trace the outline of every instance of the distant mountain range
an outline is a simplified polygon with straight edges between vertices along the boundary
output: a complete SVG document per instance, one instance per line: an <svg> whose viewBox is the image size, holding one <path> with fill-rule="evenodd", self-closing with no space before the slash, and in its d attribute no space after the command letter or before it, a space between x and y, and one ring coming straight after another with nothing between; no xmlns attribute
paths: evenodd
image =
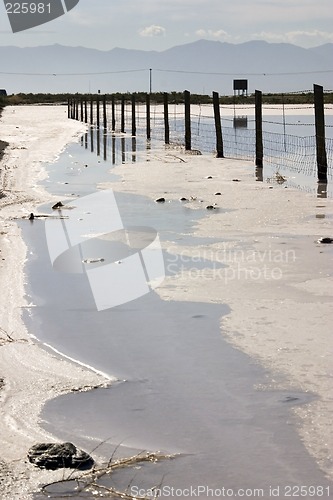
<svg viewBox="0 0 333 500"><path fill-rule="evenodd" d="M61 93L65 92L96 93L99 89L102 93L148 91L151 85L153 91L181 91L187 89L194 93L210 94L214 90L223 95L231 95L233 91L233 79L248 79L250 93L257 89L267 92L280 92L310 90L314 82L321 85L327 90L333 89L333 43L306 49L291 44L273 43L255 41L239 44L224 43L217 41L200 40L195 42L171 48L161 52L115 48L109 51L103 51L81 47L73 47L58 45L21 48L12 46L0 47L0 88L5 88L9 94L16 93L36 93L40 92Z"/></svg>

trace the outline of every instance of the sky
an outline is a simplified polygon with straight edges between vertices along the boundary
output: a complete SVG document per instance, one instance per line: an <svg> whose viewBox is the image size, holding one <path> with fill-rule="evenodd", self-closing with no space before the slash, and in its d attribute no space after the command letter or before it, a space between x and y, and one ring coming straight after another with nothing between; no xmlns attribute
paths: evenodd
<svg viewBox="0 0 333 500"><path fill-rule="evenodd" d="M80 0L76 7L65 15L38 27L17 33L12 33L5 7L5 2L0 1L0 46L8 45L21 47L57 44L88 47L103 50L110 50L116 47L134 49L162 51L174 46L188 43L201 39L215 40L237 44L253 40L264 40L268 42L290 43L306 48L316 46L333 41L333 17L332 0L101 0Z"/></svg>

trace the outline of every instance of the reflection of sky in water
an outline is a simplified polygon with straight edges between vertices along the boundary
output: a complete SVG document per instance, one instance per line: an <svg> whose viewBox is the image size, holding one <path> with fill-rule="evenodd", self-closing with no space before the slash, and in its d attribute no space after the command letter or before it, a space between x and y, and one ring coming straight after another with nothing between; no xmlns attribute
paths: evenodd
<svg viewBox="0 0 333 500"><path fill-rule="evenodd" d="M266 380L267 372L241 352L234 349L220 336L220 318L230 310L223 303L213 304L161 300L155 292L100 313L94 307L91 292L84 274L55 273L49 261L43 225L31 223L23 227L33 255L27 266L29 289L36 307L24 314L30 331L34 331L39 339L69 356L106 373L128 380L111 388L62 397L47 403L42 415L47 429L79 445L81 439L87 450L109 437L112 447L122 443L137 449L162 449L184 453L176 462L167 462L150 472L140 471L140 481L155 485L165 473L167 484L186 487L199 481L217 487L222 483L236 489L241 483L254 488L260 484L268 490L269 484L287 483L310 484L326 484L322 474L304 448L292 425L286 425L290 418L288 397L296 398L295 404L311 401L312 396L293 391L257 391L254 387ZM147 158L145 138L106 137L92 129L82 139L81 143L70 146L50 169L48 184L52 193L61 196L82 196L95 192L97 183L113 180L112 165ZM198 238L193 241L191 233L196 220L207 215L207 210L190 210L178 200L161 205L142 196L116 193L116 200L124 225L143 225L155 228L166 241L180 240L183 245L206 245L208 240ZM167 277L172 277L195 269L205 286L203 269L219 274L224 265L205 259L176 258L171 249L164 254ZM220 289L222 298L225 284L221 281Z"/></svg>
<svg viewBox="0 0 333 500"><path fill-rule="evenodd" d="M286 177L285 185L316 194L317 190L316 180L317 172L316 161L315 122L313 106L309 106L309 114L298 114L297 106L294 115L290 114L290 109L286 108L285 113L281 107L278 114L269 114L269 107L264 106L263 125L264 165L263 180L270 182L275 173L279 172ZM255 123L253 106L233 110L229 109L225 115L221 109L224 154L226 158L246 159L254 162L255 154ZM208 109L193 106L193 114L191 109L191 136L192 148L210 154L215 152L216 144L214 120L212 116L204 116ZM184 145L184 125L183 106L179 106L174 112L169 111L170 143ZM328 164L328 179L332 181L333 141L333 115L326 113L325 118L325 129ZM157 111L152 114L151 134L154 141L164 141L164 120L163 116L157 106ZM126 148L131 146L128 140L122 147L123 162L136 161L136 156L131 158L130 153ZM145 123L142 119L137 125L137 134L143 138L145 134ZM333 192L329 184L326 196L332 196ZM128 122L126 131L130 132L130 126ZM324 197L322 190L320 196Z"/></svg>
<svg viewBox="0 0 333 500"><path fill-rule="evenodd" d="M256 179L266 182L275 183L275 176L277 172L285 177L284 186L292 187L324 197L333 197L333 190L329 181L326 191L317 185L316 146L314 132L314 117L310 115L286 115L284 124L282 116L272 115L265 115L263 125L264 159L264 168L262 174ZM132 163L150 160L149 151L162 146L164 139L164 122L160 115L153 119L152 138L149 142L145 137L145 126L137 126L137 137L132 137L128 134L119 135L103 134L102 130L98 131L92 127L82 139L80 144L84 150L90 151L97 155L100 171L103 171L103 160L109 165L117 165L123 163ZM224 154L226 158L245 159L254 162L255 154L255 123L252 115L246 118L238 116L238 121L242 126L233 127L234 117L222 118ZM215 132L213 118L197 117L191 123L192 148L200 151L204 154L214 154L216 145ZM333 115L326 115L326 135L328 166L328 180L332 181L333 137ZM184 123L183 118L170 121L170 143L175 143L180 145L184 144ZM79 175L83 168L89 168L85 165L84 153L76 150L75 154L82 157L81 164L77 160L75 165L70 164L67 171L67 175ZM92 180L97 178L94 171Z"/></svg>

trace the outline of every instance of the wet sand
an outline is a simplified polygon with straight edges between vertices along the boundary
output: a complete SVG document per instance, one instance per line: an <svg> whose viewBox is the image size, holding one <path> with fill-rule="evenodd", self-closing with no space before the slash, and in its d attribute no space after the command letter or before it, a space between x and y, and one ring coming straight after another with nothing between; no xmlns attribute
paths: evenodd
<svg viewBox="0 0 333 500"><path fill-rule="evenodd" d="M221 336L275 374L260 390L297 390L317 395L311 403L294 408L298 430L305 446L322 470L332 479L332 435L330 416L333 409L331 376L332 344L329 325L331 316L332 294L328 284L332 267L332 252L330 247L315 243L320 236L331 236L332 200L321 199L276 185L256 182L252 163L186 155L180 150L151 152L150 161L117 167L113 172L120 177L110 186L116 191L132 194L140 193L153 200L162 195L168 200L163 210L183 196L189 199L189 209L202 211L205 215L197 221L193 233L194 237L213 240L210 244L192 247L173 240L164 242L164 248L181 262L186 259L194 262L198 255L213 262L226 262L228 266L222 273L209 265L201 276L195 276L186 268L180 274L167 277L163 285L156 290L162 301L183 301L211 304L227 303L231 311L221 318ZM30 174L27 184L27 170L22 172L24 151L11 151L12 161L6 186L7 204L1 211L1 230L7 234L1 236L0 247L6 258L6 268L0 266L0 274L12 284L1 297L1 327L16 342L10 342L6 333L2 334L4 345L0 348L1 374L5 381L5 388L2 392L1 410L5 423L0 438L6 451L4 471L9 468L6 481L13 481L2 498L25 499L37 481L44 479L34 469L21 462L30 443L46 434L38 425L38 416L43 402L68 391L75 385L86 386L105 383L105 379L47 354L32 342L21 319L21 309L26 307L22 270L26 254L17 227L10 218L32 212L38 203L51 200L49 195L35 189L35 182L40 177L40 158L28 162ZM67 131L62 144L48 144L49 156L42 157L43 161L52 161L55 151L59 152L69 140L84 128L62 116L58 123L59 129ZM41 139L43 132L33 128L33 120L19 108L31 135ZM42 113L59 114L59 110L34 107L36 120L41 120ZM25 146L32 153L38 144L25 136ZM203 207L214 203L223 208L209 214ZM0 124L1 137L11 143L14 135L5 137ZM215 240L222 234L227 243L222 245ZM64 373L64 363L71 376L58 376L59 372ZM21 473L23 481L13 482ZM15 240L15 254L10 250ZM9 114L3 118L11 122ZM13 119L9 126L15 127Z"/></svg>
<svg viewBox="0 0 333 500"><path fill-rule="evenodd" d="M140 192L153 199L162 195L170 202L183 197L196 199L188 204L198 210L205 206L215 203L226 211L216 211L198 221L192 236L201 238L220 237L225 241L195 248L170 241L167 247L181 260L187 257L194 259L199 255L216 262L224 262L228 266L222 273L207 269L204 275L205 285L201 279L193 279L190 272L167 278L157 292L163 300L184 300L211 303L226 303L232 311L221 319L222 334L230 343L243 351L277 374L285 375L291 387L319 395L313 403L293 409L297 416L299 433L309 452L328 476L333 477L333 431L330 423L333 406L332 365L333 343L331 338L333 249L331 245L323 245L316 243L319 237L332 235L333 200L313 196L276 183L256 182L254 168L250 162L234 161L184 155L171 151L163 158L156 157L153 169L151 163L116 168L113 172L120 175L121 180L112 183L113 189L134 193L140 185ZM274 378L261 389L282 389Z"/></svg>
<svg viewBox="0 0 333 500"><path fill-rule="evenodd" d="M25 245L21 237L21 232L15 220L37 210L37 206L44 201L53 201L52 197L37 185L38 181L45 176L43 164L54 161L69 142L76 140L85 131L85 127L77 122L67 120L67 107L32 106L10 107L4 110L0 119L0 138L9 143L1 162L1 188L4 196L0 197L0 281L2 286L0 301L0 376L3 382L0 398L0 413L1 417L0 438L1 457L0 462L0 497L5 500L23 500L31 498L32 492L36 490L39 483L50 477L49 473L42 472L28 464L26 457L28 448L39 441L54 440L39 425L39 413L46 400L70 391L74 388L85 390L92 386L104 385L107 381L94 373L56 357L41 349L31 337L22 320L22 313L28 305L25 290L24 264L27 258ZM57 473L50 476L57 477Z"/></svg>

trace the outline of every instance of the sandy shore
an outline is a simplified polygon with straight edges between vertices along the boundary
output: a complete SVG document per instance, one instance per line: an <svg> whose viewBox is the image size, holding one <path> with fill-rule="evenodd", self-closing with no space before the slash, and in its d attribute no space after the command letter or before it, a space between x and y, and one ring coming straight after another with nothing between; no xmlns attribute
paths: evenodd
<svg viewBox="0 0 333 500"><path fill-rule="evenodd" d="M165 244L165 248L181 262L186 260L186 268L178 275L168 277L156 291L165 300L183 300L213 303L227 303L232 312L221 321L221 334L234 345L272 371L272 379L258 389L289 389L306 391L316 395L312 403L294 408L300 436L308 450L328 477L333 478L333 429L331 424L333 408L332 364L333 346L331 331L333 292L332 286L333 246L316 243L319 237L332 235L333 200L320 198L272 182L256 182L254 165L250 162L218 159L206 156L192 156L171 149L166 153L152 151L149 162L116 167L113 171L121 180L112 183L112 189L132 193L139 192L154 199L162 196L166 198L165 210L183 196L189 200L186 206L202 211L203 216L197 224L193 236L208 239L204 245L184 247L171 241ZM197 270L195 262L199 258L226 264L226 269L210 268ZM216 204L216 210L207 210L206 206ZM220 242L209 242L209 238L220 238ZM187 270L192 260L193 269Z"/></svg>
<svg viewBox="0 0 333 500"><path fill-rule="evenodd" d="M107 187L129 193L138 193L155 199L161 196L166 198L165 211L170 203L179 203L179 198L186 197L190 208L201 211L203 216L196 225L193 235L207 240L204 245L186 247L172 241L165 242L164 247L180 261L186 259L187 265L180 275L169 276L157 290L162 299L228 304L232 312L221 322L221 333L234 345L271 370L272 378L260 388L289 388L311 392L316 396L313 402L295 409L300 437L323 471L333 479L333 432L331 424L333 408L332 379L332 344L330 323L332 319L332 246L319 244L315 241L322 236L332 236L333 200L322 199L273 183L255 182L253 163L218 159L211 156L194 156L173 148L150 152L150 160L116 167L113 171L120 179ZM0 394L0 410L1 414L0 443L2 452L0 498L26 500L38 483L55 478L57 473L42 473L25 462L27 449L37 441L51 439L38 425L39 411L46 400L77 387L86 388L106 383L105 379L89 371L60 360L40 349L31 339L21 319L21 310L28 305L24 294L23 264L26 258L26 250L13 217L20 217L34 211L39 203L54 200L35 183L44 176L42 164L54 160L64 146L84 131L84 125L68 120L66 107L28 107L6 108L0 121L0 138L10 144L2 161L0 178L6 195L0 199L0 279L3 284L0 302L0 378L4 378L4 386ZM196 269L195 261L198 257L228 265L223 269L218 268ZM206 206L216 204L217 210L207 210ZM193 268L189 270L188 259L193 260Z"/></svg>
<svg viewBox="0 0 333 500"><path fill-rule="evenodd" d="M85 129L84 125L67 119L67 107L32 106L8 107L4 110L0 119L0 138L9 143L0 165L0 187L3 191L0 200L0 280L1 284L0 309L0 377L3 381L0 396L0 447L1 451L0 466L0 499L24 500L29 498L40 482L48 481L62 476L62 472L55 473L41 472L26 461L27 449L37 442L55 440L38 426L39 413L44 402L60 394L76 389L84 390L107 383L103 377L66 361L61 360L41 349L30 337L21 318L21 310L28 305L24 293L24 281L23 268L26 257L26 248L21 238L19 229L14 219L36 211L38 204L53 200L50 195L35 185L44 175L43 164L54 161L69 142L77 139Z"/></svg>

